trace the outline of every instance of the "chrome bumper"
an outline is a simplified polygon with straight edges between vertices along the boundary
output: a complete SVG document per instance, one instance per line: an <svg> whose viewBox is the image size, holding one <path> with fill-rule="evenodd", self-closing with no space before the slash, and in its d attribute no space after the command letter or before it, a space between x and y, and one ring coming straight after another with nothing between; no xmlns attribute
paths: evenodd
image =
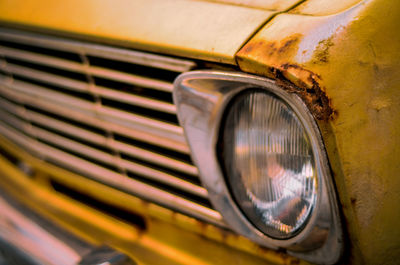
<svg viewBox="0 0 400 265"><path fill-rule="evenodd" d="M136 263L126 255L119 252L106 246L96 246L80 239L64 230L25 207L14 200L2 191L0 191L0 261L2 256L6 260L6 264L26 264L71 265L75 264L84 265L104 264L117 265L134 265Z"/></svg>

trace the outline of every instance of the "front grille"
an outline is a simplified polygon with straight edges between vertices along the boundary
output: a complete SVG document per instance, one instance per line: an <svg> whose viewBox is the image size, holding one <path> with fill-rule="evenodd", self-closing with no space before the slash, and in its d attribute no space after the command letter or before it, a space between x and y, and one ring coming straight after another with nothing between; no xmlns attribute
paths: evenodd
<svg viewBox="0 0 400 265"><path fill-rule="evenodd" d="M179 73L193 69L197 65L192 61L172 58L130 50L68 40L6 29L0 29L0 134L39 158L56 165L144 199L183 213L222 226L221 216L210 206L206 189L201 186L198 176L198 171L191 161L188 148L182 130L177 121L175 107L172 101L173 81Z"/></svg>

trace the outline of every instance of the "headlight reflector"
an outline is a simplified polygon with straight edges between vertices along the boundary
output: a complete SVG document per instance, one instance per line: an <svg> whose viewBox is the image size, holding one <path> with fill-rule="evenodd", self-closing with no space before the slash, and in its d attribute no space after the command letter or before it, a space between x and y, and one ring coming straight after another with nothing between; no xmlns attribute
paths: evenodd
<svg viewBox="0 0 400 265"><path fill-rule="evenodd" d="M222 161L224 165L228 184L235 200L245 215L256 227L269 236L278 239L284 239L289 238L298 233L305 226L317 199L317 179L313 152L309 138L301 122L291 107L276 96L266 91L258 90L249 90L238 95L233 101L226 114L221 140L223 151Z"/></svg>

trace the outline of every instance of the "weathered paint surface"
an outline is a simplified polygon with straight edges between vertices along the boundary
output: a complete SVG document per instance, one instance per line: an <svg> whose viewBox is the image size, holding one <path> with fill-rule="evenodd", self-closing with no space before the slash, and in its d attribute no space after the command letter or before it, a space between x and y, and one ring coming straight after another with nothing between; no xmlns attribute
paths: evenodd
<svg viewBox="0 0 400 265"><path fill-rule="evenodd" d="M400 83L400 33L399 29L400 1L361 1L350 8L328 16L305 16L294 14L282 14L277 16L243 47L237 55L238 64L242 70L281 80L286 84L294 84L297 88L288 88L300 95L318 120L330 161L341 204L347 236L350 240L343 261L359 264L398 264L400 256L400 180L399 176L400 168Z"/></svg>
<svg viewBox="0 0 400 265"><path fill-rule="evenodd" d="M272 16L275 12L239 6L199 1L181 0L91 0L82 1L78 0L59 1L47 0L1 0L0 5L0 22L5 22L24 27L33 27L37 30L105 42L122 45L133 48L168 54L233 64L235 63L234 57L236 52L252 35L260 27Z"/></svg>

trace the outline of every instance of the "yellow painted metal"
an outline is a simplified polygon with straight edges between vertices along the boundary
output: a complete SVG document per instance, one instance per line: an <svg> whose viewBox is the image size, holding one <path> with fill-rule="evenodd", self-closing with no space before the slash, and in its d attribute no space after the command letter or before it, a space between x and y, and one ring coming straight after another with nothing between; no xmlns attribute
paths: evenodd
<svg viewBox="0 0 400 265"><path fill-rule="evenodd" d="M292 13L317 16L331 15L342 12L365 0L343 0L339 1L325 0L307 0L289 12Z"/></svg>
<svg viewBox="0 0 400 265"><path fill-rule="evenodd" d="M108 244L126 253L142 264L291 264L307 264L285 254L262 248L244 238L233 233L199 221L195 219L142 200L99 183L46 163L28 154L0 136L0 148L33 168L35 176L29 177L25 175L17 168L0 156L0 186L9 192L28 206L78 235L96 244ZM142 216L146 224L146 229L116 219L55 191L50 184L50 180L55 181L98 200Z"/></svg>
<svg viewBox="0 0 400 265"><path fill-rule="evenodd" d="M350 240L346 247L345 260L358 264L397 264L400 256L400 180L398 176L400 169L400 88L400 37L399 30L400 2L376 0L361 2L352 7L334 15L324 16L305 16L290 14L282 14L277 16L249 41L237 55L239 65L242 70L271 77L281 81L283 87L301 95L315 115L320 118L318 122L323 136L341 203L340 207L344 215L344 223ZM325 96L330 100L317 101ZM298 89L294 89L289 84L295 84Z"/></svg>
<svg viewBox="0 0 400 265"><path fill-rule="evenodd" d="M290 8L298 3L304 1L302 0L208 0L210 1L230 4L243 6L262 9L278 11L284 11Z"/></svg>
<svg viewBox="0 0 400 265"><path fill-rule="evenodd" d="M273 15L272 11L208 2L184 0L90 0L83 1L77 0L60 1L45 0L1 0L0 5L0 21L14 25L34 27L43 31L50 31L98 40L144 50L226 63L235 64L234 55L256 30L261 26Z"/></svg>

